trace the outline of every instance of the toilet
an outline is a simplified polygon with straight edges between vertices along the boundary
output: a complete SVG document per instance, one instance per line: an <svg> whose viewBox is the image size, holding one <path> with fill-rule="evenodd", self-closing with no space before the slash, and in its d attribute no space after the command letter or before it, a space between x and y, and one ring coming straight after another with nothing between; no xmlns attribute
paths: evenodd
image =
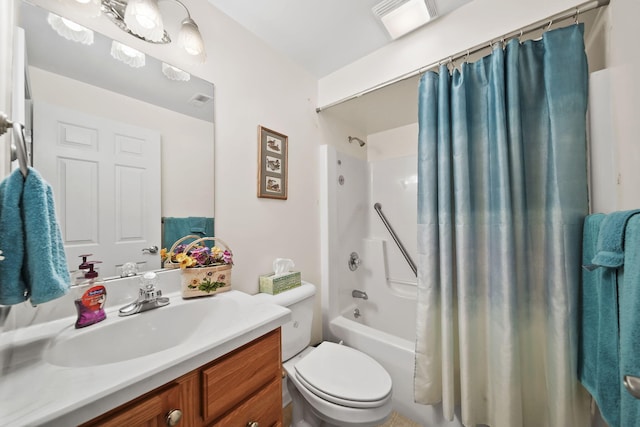
<svg viewBox="0 0 640 427"><path fill-rule="evenodd" d="M284 306L291 310L291 321L282 326L282 358L287 377L283 382L283 405L293 401L293 412L292 427L330 427L334 426L347 427L373 427L384 423L392 411L391 400L392 381L390 376L380 364L368 355L347 346L326 341L321 343L316 347L309 347L316 287L304 281L301 286L276 295L271 295L262 293L255 296L259 300Z"/></svg>

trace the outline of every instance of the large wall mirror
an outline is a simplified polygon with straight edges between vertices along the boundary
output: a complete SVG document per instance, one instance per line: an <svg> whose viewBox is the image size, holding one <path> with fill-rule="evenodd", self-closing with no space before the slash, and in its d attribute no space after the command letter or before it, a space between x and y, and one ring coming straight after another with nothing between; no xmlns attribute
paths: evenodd
<svg viewBox="0 0 640 427"><path fill-rule="evenodd" d="M63 235L70 272L78 268L81 254L92 253L91 259L102 261L98 266L101 278L120 276L122 263L136 262L140 271L160 268L159 254L144 249L161 246L161 220L165 217L214 217L214 85L192 75L186 80L185 73L146 54L143 64L118 60L127 54L114 52L113 40L97 32L93 32L93 42L89 44L68 40L55 30L50 11L22 0L18 10L18 26L24 29L27 70L27 93L31 122L33 165L53 187L58 218Z"/></svg>

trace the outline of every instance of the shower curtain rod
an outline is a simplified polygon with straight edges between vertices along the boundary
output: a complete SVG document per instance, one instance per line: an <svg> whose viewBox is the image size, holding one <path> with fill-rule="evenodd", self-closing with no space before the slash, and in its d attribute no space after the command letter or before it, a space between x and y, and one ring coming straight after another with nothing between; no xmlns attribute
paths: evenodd
<svg viewBox="0 0 640 427"><path fill-rule="evenodd" d="M555 22L563 21L570 18L575 17L577 23L578 15L610 4L610 0L591 0L516 30L506 33L491 40L475 46L471 48L446 57L440 60L406 73L398 77L385 81L374 86L324 106L316 108L316 112L319 113L329 108L360 97L367 94L386 87L392 84L406 80L443 64L450 63L492 47L495 42L505 42L513 38L519 37L550 26Z"/></svg>

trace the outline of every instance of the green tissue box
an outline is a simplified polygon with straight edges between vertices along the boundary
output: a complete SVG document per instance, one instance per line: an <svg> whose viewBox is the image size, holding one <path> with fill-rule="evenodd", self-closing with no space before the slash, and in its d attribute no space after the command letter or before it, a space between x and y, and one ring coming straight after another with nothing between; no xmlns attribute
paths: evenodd
<svg viewBox="0 0 640 427"><path fill-rule="evenodd" d="M274 273L271 273L259 276L259 292L275 295L301 285L301 272L291 272L285 275L274 277Z"/></svg>

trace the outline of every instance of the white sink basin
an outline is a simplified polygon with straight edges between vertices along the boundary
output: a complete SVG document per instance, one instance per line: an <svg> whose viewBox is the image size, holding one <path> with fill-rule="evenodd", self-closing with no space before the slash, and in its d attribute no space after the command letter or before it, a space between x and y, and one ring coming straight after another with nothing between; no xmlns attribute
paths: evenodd
<svg viewBox="0 0 640 427"><path fill-rule="evenodd" d="M108 318L97 324L76 330L73 326L66 328L53 338L44 352L44 360L53 365L68 367L86 367L126 361L156 353L176 346L185 342L204 324L212 325L219 324L238 310L238 303L233 300L210 297L201 299L185 301L174 297L169 305L126 317L117 317L117 311L108 314Z"/></svg>

